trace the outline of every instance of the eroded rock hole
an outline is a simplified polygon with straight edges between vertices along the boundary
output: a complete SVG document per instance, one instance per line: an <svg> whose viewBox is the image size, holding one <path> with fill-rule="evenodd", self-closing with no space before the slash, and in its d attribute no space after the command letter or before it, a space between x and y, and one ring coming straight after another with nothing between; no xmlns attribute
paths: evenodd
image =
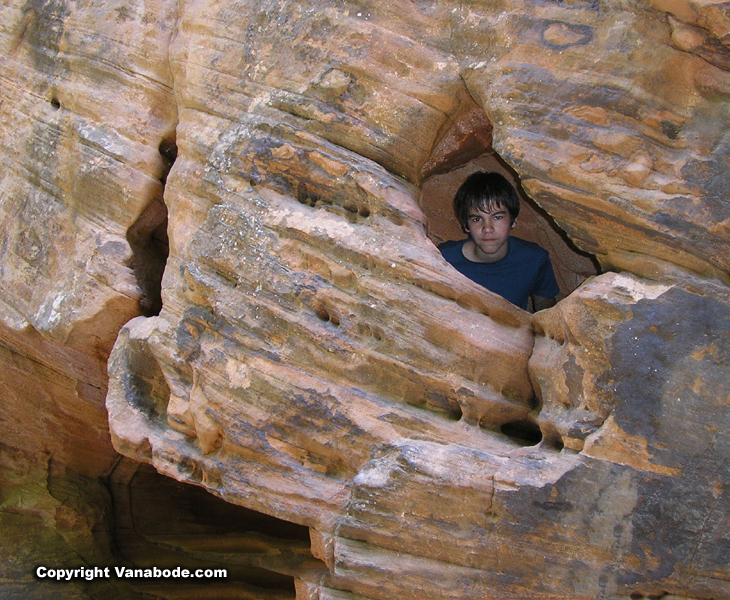
<svg viewBox="0 0 730 600"><path fill-rule="evenodd" d="M127 232L127 237L133 252L131 267L134 271L141 294L139 302L140 312L146 316L158 315L162 309L161 286L162 278L169 251L169 245L167 233L167 209L162 199L158 198L151 203Z"/></svg>
<svg viewBox="0 0 730 600"><path fill-rule="evenodd" d="M176 143L176 137L174 134L167 137L162 140L159 146L159 150L164 162L161 177L161 181L165 183L168 175L177 157L178 151Z"/></svg>
<svg viewBox="0 0 730 600"><path fill-rule="evenodd" d="M563 450L565 446L562 435L554 424L548 421L541 421L541 427L543 447L559 451Z"/></svg>
<svg viewBox="0 0 730 600"><path fill-rule="evenodd" d="M523 419L525 420L516 421L503 424L500 428L501 433L523 446L528 446L537 445L542 439L542 433L537 423L531 419Z"/></svg>
<svg viewBox="0 0 730 600"><path fill-rule="evenodd" d="M519 176L497 153L492 146L492 126L483 110L464 89L459 108L444 125L438 134L431 155L422 168L422 188L421 205L427 220L429 238L436 246L450 240L462 240L468 237L454 211L453 199L462 183L472 174L479 171L500 173L514 186L520 200L520 211L511 235L537 244L548 252L559 288L558 301L570 294L589 277L599 274L598 264L594 256L580 251L549 215L534 202L523 190ZM503 424L500 432L523 445L536 445L544 439L539 425L531 419ZM482 298L465 293L458 296L457 303L465 309L489 315L489 310ZM562 440L559 435L548 439L551 448L562 448ZM489 423L485 428L496 429L495 423ZM533 311L531 299L527 309Z"/></svg>
<svg viewBox="0 0 730 600"><path fill-rule="evenodd" d="M328 322L335 326L339 326L341 322L340 317L336 312L328 308L324 304L319 303L314 307L315 313L320 320L324 322Z"/></svg>
<svg viewBox="0 0 730 600"><path fill-rule="evenodd" d="M441 413L451 420L456 421L460 421L463 416L463 411L461 406L456 398L447 397L434 391L429 391L426 395L426 406L431 409Z"/></svg>
<svg viewBox="0 0 730 600"><path fill-rule="evenodd" d="M382 329L376 325L372 324L364 323L357 323L357 329L360 335L371 338L378 342L385 340L385 335Z"/></svg>
<svg viewBox="0 0 730 600"><path fill-rule="evenodd" d="M548 445L548 447L553 449L557 451L561 451L564 449L565 445L561 437L556 439L553 439Z"/></svg>
<svg viewBox="0 0 730 600"><path fill-rule="evenodd" d="M323 306L318 306L315 310L317 316L321 321L326 322L330 321L330 314L328 310Z"/></svg>
<svg viewBox="0 0 730 600"><path fill-rule="evenodd" d="M312 191L305 183L301 182L296 186L296 199L302 204L314 208L323 208L330 211L345 217L351 222L356 223L358 218L366 219L371 216L371 208L365 203L360 203L350 199L345 200L341 202L322 197L317 193Z"/></svg>
<svg viewBox="0 0 730 600"><path fill-rule="evenodd" d="M125 458L116 467L108 481L114 508L114 541L121 565L131 568L168 568L181 565L189 569L227 569L227 578L202 580L175 578L165 579L165 597L204 597L214 600L244 597L295 598L294 573L324 570L324 565L311 555L308 528L229 503L200 487L180 482L157 473L153 467L139 464ZM136 593L156 596L154 580L135 579L128 581Z"/></svg>
<svg viewBox="0 0 730 600"><path fill-rule="evenodd" d="M522 189L518 175L490 148L485 152L448 172L435 175L424 181L422 189L422 206L428 221L428 235L435 245L450 240L464 239L467 235L462 229L453 211L453 199L459 187L468 176L477 171L495 171L501 173L513 184L519 195L521 207L512 235L536 243L548 251L560 290L558 300L568 295L589 277L599 274L598 264L594 256L579 250L548 214L531 200Z"/></svg>
<svg viewBox="0 0 730 600"><path fill-rule="evenodd" d="M300 203L313 207L317 206L321 201L319 195L309 190L305 184L300 183L297 188L297 198Z"/></svg>
<svg viewBox="0 0 730 600"><path fill-rule="evenodd" d="M167 229L168 223L168 213L163 198L167 177L177 156L177 149L174 136L163 139L159 146L161 161L160 181L161 186L159 195L154 198L127 232L127 238L133 253L130 265L135 275L141 294L139 302L140 312L146 316L158 315L162 308L161 285L169 250L169 245Z"/></svg>
<svg viewBox="0 0 730 600"><path fill-rule="evenodd" d="M453 211L453 199L459 187L470 174L479 171L498 172L505 176L515 188L520 199L521 208L512 235L536 243L549 252L560 291L558 299L567 296L589 277L599 274L598 263L593 255L580 251L549 215L523 191L518 175L492 148L492 126L481 108L470 97L463 100L461 111L447 123L422 171L423 180L421 204L427 218L429 238L437 245L446 241L464 239L467 235L462 229Z"/></svg>
<svg viewBox="0 0 730 600"><path fill-rule="evenodd" d="M645 594L637 592L632 592L630 595L631 600L660 600L670 594L665 591L658 594Z"/></svg>

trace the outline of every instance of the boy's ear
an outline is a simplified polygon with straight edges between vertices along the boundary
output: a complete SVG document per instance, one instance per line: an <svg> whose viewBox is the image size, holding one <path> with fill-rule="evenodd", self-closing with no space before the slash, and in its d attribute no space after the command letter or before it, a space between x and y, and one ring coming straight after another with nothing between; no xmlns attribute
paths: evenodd
<svg viewBox="0 0 730 600"><path fill-rule="evenodd" d="M516 220L517 219L513 220L511 224L511 228L514 228L516 225Z"/></svg>

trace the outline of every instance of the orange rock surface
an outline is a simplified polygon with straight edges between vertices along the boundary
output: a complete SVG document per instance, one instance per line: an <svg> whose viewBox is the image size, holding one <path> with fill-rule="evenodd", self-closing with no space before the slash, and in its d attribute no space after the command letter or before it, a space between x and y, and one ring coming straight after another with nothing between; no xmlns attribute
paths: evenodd
<svg viewBox="0 0 730 600"><path fill-rule="evenodd" d="M1 258L0 332L3 436L0 445L0 558L5 566L0 595L34 598L295 598L299 600L546 598L730 598L730 440L728 139L730 14L726 3L709 1L591 2L258 2L70 3L54 0L0 6ZM518 182L526 195L520 234L549 247L560 278L561 302L532 316L465 279L443 260L434 243L455 235L448 206L455 187L470 171L494 165ZM156 565L226 566L231 572L226 582L131 581L116 577L55 583L33 575L38 566Z"/></svg>

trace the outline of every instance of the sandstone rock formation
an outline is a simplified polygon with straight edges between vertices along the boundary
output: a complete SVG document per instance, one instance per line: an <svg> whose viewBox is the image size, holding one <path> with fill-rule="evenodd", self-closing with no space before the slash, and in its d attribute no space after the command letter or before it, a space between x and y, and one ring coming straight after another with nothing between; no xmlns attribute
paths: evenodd
<svg viewBox="0 0 730 600"><path fill-rule="evenodd" d="M2 159L2 421L0 488L4 595L41 598L134 597L296 598L302 600L528 598L730 598L730 432L728 139L730 9L722 2L691 0L460 3L456 2L119 2L5 2L0 12ZM444 262L434 244L447 229L429 190L449 189L464 172L488 163L496 150L537 205L532 226L560 249L563 300L554 308L531 316L466 280ZM32 577L35 565L174 564L229 566L230 580L202 585L106 579L55 584ZM546 229L547 214L571 240Z"/></svg>

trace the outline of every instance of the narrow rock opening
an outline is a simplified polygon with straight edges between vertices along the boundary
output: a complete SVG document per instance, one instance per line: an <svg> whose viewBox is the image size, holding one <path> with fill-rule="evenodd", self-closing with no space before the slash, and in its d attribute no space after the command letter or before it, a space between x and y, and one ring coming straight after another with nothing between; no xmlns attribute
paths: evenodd
<svg viewBox="0 0 730 600"><path fill-rule="evenodd" d="M669 593L665 591L657 594L645 594L638 592L632 592L630 595L631 600L660 600L665 597L669 595Z"/></svg>
<svg viewBox="0 0 730 600"><path fill-rule="evenodd" d="M145 316L158 315L162 308L161 285L169 250L169 244L167 231L168 219L167 207L164 202L164 190L167 178L177 156L177 148L174 135L164 138L159 146L161 161L160 181L162 185L158 196L154 198L127 232L127 238L133 253L130 265L135 275L141 294L139 304L140 312Z"/></svg>
<svg viewBox="0 0 730 600"><path fill-rule="evenodd" d="M114 502L114 543L122 566L141 569L150 568L225 569L228 577L222 578L194 579L172 578L164 581L164 586L154 579L132 579L128 581L135 592L156 597L205 597L213 600L244 597L296 598L294 578L298 575L324 569L324 565L311 555L309 528L279 519L229 503L200 487L182 483L156 472L154 468L124 458L115 468L109 479L109 486Z"/></svg>
<svg viewBox="0 0 730 600"><path fill-rule="evenodd" d="M468 176L477 171L493 171L501 173L514 185L520 199L521 209L512 235L538 244L548 251L560 290L558 300L568 295L589 277L598 274L598 264L594 256L579 250L553 219L526 194L521 185L519 176L499 155L492 147L492 126L481 108L471 98L465 98L461 111L446 126L423 169L421 205L427 218L429 238L437 245L445 241L462 239L466 237L453 211L453 199L459 187Z"/></svg>
<svg viewBox="0 0 730 600"><path fill-rule="evenodd" d="M492 126L484 111L464 89L459 108L444 125L438 135L430 156L421 169L422 183L421 207L427 220L429 238L436 246L447 241L465 239L468 235L463 229L454 211L453 200L461 184L472 174L479 171L496 172L504 176L514 187L520 200L520 211L510 235L537 244L548 252L559 288L558 300L568 296L588 278L599 273L598 262L593 255L580 251L553 219L529 197L522 187L519 176L493 148ZM539 424L531 417L517 421L510 421L497 426L492 422L480 422L481 428L497 430L519 445L530 446L542 443L552 449L561 450L564 443L557 432L545 436ZM458 303L467 309L478 305L461 298ZM531 299L527 308L531 313L534 309Z"/></svg>
<svg viewBox="0 0 730 600"><path fill-rule="evenodd" d="M536 445L542 441L542 433L538 424L530 418L522 420L503 424L500 428L501 433L523 446L529 446Z"/></svg>
<svg viewBox="0 0 730 600"><path fill-rule="evenodd" d="M541 420L540 425L540 429L542 437L542 443L543 447L558 451L562 451L564 449L565 445L563 438L556 426L548 420Z"/></svg>

